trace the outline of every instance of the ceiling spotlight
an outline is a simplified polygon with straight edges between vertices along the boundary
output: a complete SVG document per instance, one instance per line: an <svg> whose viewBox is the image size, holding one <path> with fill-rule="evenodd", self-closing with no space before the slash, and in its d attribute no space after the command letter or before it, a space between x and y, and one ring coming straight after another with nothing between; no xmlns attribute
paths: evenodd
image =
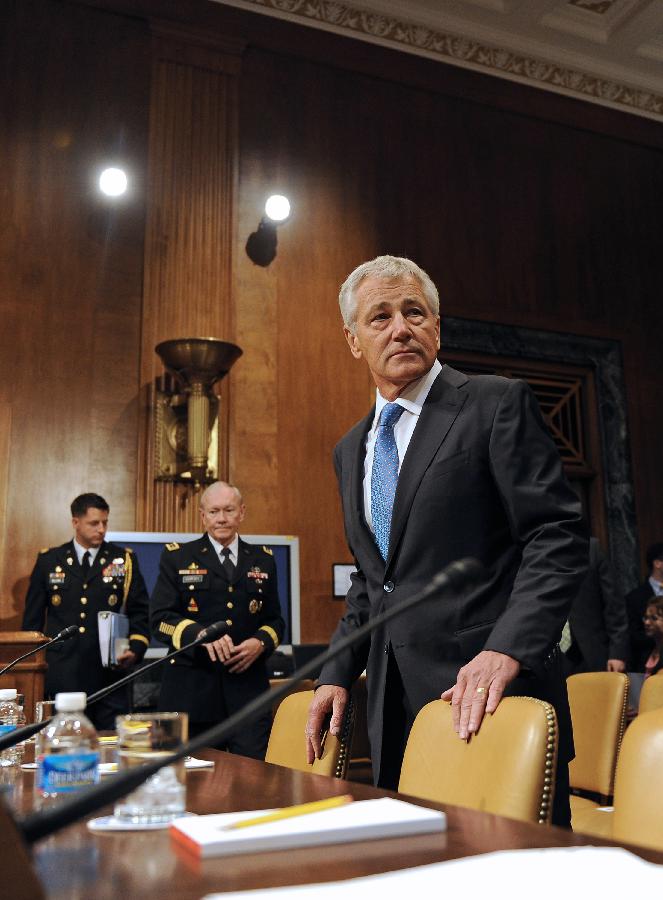
<svg viewBox="0 0 663 900"><path fill-rule="evenodd" d="M268 266L276 257L277 243L277 226L282 223L290 216L290 202L284 195L270 195L265 204L265 212L256 230L248 237L245 249L249 258L257 265L264 267Z"/></svg>
<svg viewBox="0 0 663 900"><path fill-rule="evenodd" d="M112 197L116 197L120 196L126 192L128 184L127 176L123 169L111 167L104 170L101 174L99 180L99 187L102 192L108 196Z"/></svg>
<svg viewBox="0 0 663 900"><path fill-rule="evenodd" d="M290 211L290 203L287 197L276 194L269 197L265 204L265 213L270 220L277 222L281 222L288 218Z"/></svg>

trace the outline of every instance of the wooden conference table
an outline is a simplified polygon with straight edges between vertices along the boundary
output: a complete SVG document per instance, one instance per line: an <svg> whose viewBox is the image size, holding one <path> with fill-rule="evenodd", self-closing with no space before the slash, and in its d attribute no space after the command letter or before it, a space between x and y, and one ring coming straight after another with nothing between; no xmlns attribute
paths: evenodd
<svg viewBox="0 0 663 900"><path fill-rule="evenodd" d="M167 830L93 834L81 822L35 844L32 856L49 898L60 900L135 900L139 898L185 900L214 892L337 880L430 863L502 849L564 846L601 843L555 828L530 824L451 806L437 806L447 812L448 828L446 833L241 856L200 861L171 840ZM187 771L187 809L200 814L285 806L351 792L356 800L385 796L389 793L365 785L299 772L210 749L197 755L215 761L215 768ZM18 804L25 812L32 806L33 772L25 772ZM643 858L662 863L663 854L637 849Z"/></svg>

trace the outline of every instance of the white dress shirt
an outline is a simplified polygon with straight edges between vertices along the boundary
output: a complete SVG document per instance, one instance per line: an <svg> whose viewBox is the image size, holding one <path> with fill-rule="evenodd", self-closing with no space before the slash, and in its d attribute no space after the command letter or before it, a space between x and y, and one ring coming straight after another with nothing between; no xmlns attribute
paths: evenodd
<svg viewBox="0 0 663 900"><path fill-rule="evenodd" d="M431 388L442 368L437 358L428 373L410 384L394 402L402 406L404 410L394 428L394 433L399 459L399 473L423 406ZM369 528L373 531L371 511L371 483L374 449L377 437L379 420L383 408L388 402L376 389L375 413L372 426L366 439L363 487L364 513Z"/></svg>
<svg viewBox="0 0 663 900"><path fill-rule="evenodd" d="M100 548L98 547L84 548L74 538L73 542L75 551L79 563L82 567L83 557L87 551L90 555L90 567L92 565Z"/></svg>
<svg viewBox="0 0 663 900"><path fill-rule="evenodd" d="M232 542L227 546L230 551L229 558L234 565L237 566L238 560L239 534L235 534ZM216 541L208 532L208 537L216 552L222 564L225 558L221 555L224 549L223 545Z"/></svg>

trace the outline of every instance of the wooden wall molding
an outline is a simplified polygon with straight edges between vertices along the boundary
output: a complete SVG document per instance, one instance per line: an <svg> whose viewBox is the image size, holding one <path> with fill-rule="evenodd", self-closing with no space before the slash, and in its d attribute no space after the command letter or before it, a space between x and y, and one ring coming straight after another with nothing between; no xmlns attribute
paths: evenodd
<svg viewBox="0 0 663 900"><path fill-rule="evenodd" d="M198 512L193 488L154 482L153 423L154 396L158 379L163 378L163 368L153 349L163 339L187 337L212 337L233 341L234 327L232 307L232 253L237 155L237 76L240 66L241 43L232 44L233 54L219 53L201 45L198 31L173 31L156 23L154 36L150 121L147 212L140 372L142 400L137 520L138 529L166 531L198 530ZM219 448L219 473L228 477L228 387L223 385Z"/></svg>

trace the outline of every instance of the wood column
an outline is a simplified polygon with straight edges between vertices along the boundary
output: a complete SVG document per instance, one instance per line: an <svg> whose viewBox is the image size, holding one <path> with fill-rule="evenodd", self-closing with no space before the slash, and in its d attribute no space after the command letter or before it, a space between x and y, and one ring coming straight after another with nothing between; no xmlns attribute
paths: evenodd
<svg viewBox="0 0 663 900"><path fill-rule="evenodd" d="M198 500L192 487L155 481L153 414L156 388L164 370L153 348L164 339L191 337L213 337L233 342L234 324L232 301L232 245L237 156L237 86L242 45L213 36L155 24L151 98L148 189L141 352L141 416L137 526L140 530L190 531L199 529ZM228 477L228 430L230 386L227 379L222 383L219 428L219 477Z"/></svg>

